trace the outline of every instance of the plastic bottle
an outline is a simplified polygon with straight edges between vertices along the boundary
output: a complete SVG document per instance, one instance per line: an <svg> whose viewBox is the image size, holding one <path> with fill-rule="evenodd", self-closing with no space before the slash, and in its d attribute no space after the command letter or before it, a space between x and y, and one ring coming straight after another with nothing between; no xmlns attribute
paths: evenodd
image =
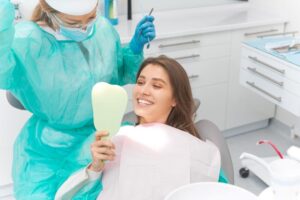
<svg viewBox="0 0 300 200"><path fill-rule="evenodd" d="M112 23L110 24L117 25L118 23L118 16L117 12L118 8L117 5L117 0L104 0L104 16Z"/></svg>

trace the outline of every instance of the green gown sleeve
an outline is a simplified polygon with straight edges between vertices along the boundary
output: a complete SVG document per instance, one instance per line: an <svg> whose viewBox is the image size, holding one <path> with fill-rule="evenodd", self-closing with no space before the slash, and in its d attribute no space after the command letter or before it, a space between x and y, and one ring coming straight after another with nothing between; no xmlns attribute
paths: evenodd
<svg viewBox="0 0 300 200"><path fill-rule="evenodd" d="M101 178L101 173L90 174L92 172L88 172L87 168L82 168L76 172L71 175L60 187L57 192L55 196L55 200L71 200L69 199L76 200L80 200L84 199L93 200L97 199L98 196L102 189Z"/></svg>
<svg viewBox="0 0 300 200"><path fill-rule="evenodd" d="M0 55L0 88L3 89L9 89L14 86L12 86L13 80L13 76L16 70L16 63L15 58L11 49L13 41L15 31L13 22L14 18L14 8L12 4L11 4L9 0L0 0Z"/></svg>
<svg viewBox="0 0 300 200"><path fill-rule="evenodd" d="M91 200L96 200L100 193L102 189L102 185L100 181L101 180L93 180L95 181L90 181L85 184L72 199L73 200L80 200L84 199Z"/></svg>
<svg viewBox="0 0 300 200"><path fill-rule="evenodd" d="M136 75L144 58L143 51L139 54L135 54L131 49L128 44L126 44L122 46L120 40L119 40L117 44L118 54L117 59L118 57L118 61L119 77L120 77L119 82L120 85L123 85L136 82Z"/></svg>

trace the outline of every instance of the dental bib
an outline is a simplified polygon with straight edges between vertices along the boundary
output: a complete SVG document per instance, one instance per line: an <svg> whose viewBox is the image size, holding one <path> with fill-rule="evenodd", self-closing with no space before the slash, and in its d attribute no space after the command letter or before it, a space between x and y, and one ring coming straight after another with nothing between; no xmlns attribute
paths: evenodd
<svg viewBox="0 0 300 200"><path fill-rule="evenodd" d="M211 181L218 181L220 166L220 154L216 146L209 141L204 142L186 132L180 130L164 124L154 123L152 124L121 127L117 135L112 139L116 147L116 155L115 160L106 163L102 178L103 190L98 197L99 200L154 200L162 199L170 192L177 187L194 182Z"/></svg>
<svg viewBox="0 0 300 200"><path fill-rule="evenodd" d="M94 122L95 127L97 131L108 131L110 137L117 133L120 127L123 116L126 109L128 98L126 91L122 87L115 85L111 85L104 82L100 82L95 84L92 90L92 102Z"/></svg>

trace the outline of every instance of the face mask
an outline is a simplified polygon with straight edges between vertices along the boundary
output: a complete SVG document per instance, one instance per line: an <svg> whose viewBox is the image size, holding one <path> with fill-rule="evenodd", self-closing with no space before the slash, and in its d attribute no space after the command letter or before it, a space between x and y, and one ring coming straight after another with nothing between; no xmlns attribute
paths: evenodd
<svg viewBox="0 0 300 200"><path fill-rule="evenodd" d="M63 26L60 26L59 31L60 34L68 38L77 42L80 42L86 39L92 34L95 22L96 21L92 21L86 26L86 30L84 30L81 28L71 28Z"/></svg>

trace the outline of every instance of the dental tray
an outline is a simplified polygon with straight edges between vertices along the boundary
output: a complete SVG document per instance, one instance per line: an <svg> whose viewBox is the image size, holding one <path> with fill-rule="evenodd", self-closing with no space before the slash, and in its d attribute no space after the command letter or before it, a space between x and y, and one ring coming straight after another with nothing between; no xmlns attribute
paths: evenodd
<svg viewBox="0 0 300 200"><path fill-rule="evenodd" d="M278 47L272 48L270 49L278 53L287 53L300 51L300 44L296 44L292 46L288 45L286 45Z"/></svg>

